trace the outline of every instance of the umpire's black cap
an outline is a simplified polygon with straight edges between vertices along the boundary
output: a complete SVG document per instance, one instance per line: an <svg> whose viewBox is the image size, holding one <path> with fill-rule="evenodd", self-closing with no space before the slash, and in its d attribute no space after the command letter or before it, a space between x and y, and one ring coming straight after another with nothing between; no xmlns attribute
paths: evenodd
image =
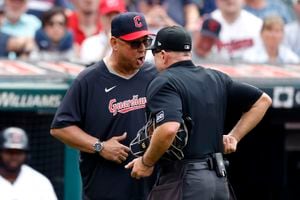
<svg viewBox="0 0 300 200"><path fill-rule="evenodd" d="M185 51L191 51L192 47L192 39L190 33L186 31L183 27L179 26L172 26L168 27L165 27L158 31L156 38L153 45L149 48L151 50L158 51L160 50L184 52Z"/></svg>

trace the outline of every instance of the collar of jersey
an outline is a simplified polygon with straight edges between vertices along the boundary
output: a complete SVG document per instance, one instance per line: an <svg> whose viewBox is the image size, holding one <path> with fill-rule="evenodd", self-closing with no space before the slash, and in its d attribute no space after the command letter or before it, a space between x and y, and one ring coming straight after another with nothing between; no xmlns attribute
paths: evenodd
<svg viewBox="0 0 300 200"><path fill-rule="evenodd" d="M169 66L171 67L168 68L171 68L179 66L195 66L193 62L190 60L186 60L184 61L180 61L175 63Z"/></svg>

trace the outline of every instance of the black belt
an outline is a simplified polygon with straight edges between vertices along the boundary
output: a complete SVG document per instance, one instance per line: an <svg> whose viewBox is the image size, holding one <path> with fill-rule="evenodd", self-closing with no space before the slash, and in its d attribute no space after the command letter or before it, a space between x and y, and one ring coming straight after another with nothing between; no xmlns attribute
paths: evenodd
<svg viewBox="0 0 300 200"><path fill-rule="evenodd" d="M212 169L212 166L210 160L212 160L208 158L206 159L195 159L189 160L175 161L166 165L160 165L161 168L160 173L163 174L180 172L183 168L186 170L190 170L195 169L199 170L210 169L208 170Z"/></svg>
<svg viewBox="0 0 300 200"><path fill-rule="evenodd" d="M213 154L208 154L204 156L195 158L186 158L182 160L176 161L168 161L164 162L164 161L160 163L162 173L167 173L173 171L177 171L182 168L184 167L187 169L199 169L197 170L203 169L207 169L211 170L216 169L216 162L214 162L214 156L215 154L219 154L221 153L217 153Z"/></svg>

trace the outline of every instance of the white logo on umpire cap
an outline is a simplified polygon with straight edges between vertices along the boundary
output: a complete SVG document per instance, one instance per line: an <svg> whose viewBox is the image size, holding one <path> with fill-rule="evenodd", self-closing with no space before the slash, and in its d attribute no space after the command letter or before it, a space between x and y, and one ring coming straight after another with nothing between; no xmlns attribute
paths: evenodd
<svg viewBox="0 0 300 200"><path fill-rule="evenodd" d="M184 47L185 50L190 50L190 45L189 44L185 44Z"/></svg>

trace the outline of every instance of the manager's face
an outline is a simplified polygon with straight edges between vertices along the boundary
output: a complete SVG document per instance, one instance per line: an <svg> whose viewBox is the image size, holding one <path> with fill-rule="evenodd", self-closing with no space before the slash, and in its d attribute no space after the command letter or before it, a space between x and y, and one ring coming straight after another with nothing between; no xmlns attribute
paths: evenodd
<svg viewBox="0 0 300 200"><path fill-rule="evenodd" d="M152 39L148 36L147 35L140 38L133 40L128 41L120 38L114 37L112 37L111 42L112 48L115 52L123 66L126 67L133 69L139 69L144 63L145 62L146 50L151 44L152 43Z"/></svg>

